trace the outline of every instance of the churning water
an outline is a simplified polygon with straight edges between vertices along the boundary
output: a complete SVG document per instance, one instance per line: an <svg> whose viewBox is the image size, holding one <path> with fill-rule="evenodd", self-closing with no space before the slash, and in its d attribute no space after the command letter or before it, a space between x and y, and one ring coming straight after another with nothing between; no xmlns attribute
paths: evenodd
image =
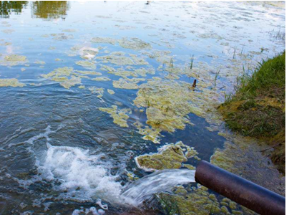
<svg viewBox="0 0 287 215"><path fill-rule="evenodd" d="M179 185L195 182L195 170L174 169L170 170L164 170L155 172L142 178L127 186L122 194L122 196L126 197L131 199L133 205L138 206L144 201L146 200L154 194L162 192L170 191L174 186Z"/></svg>
<svg viewBox="0 0 287 215"><path fill-rule="evenodd" d="M159 152L167 144L180 141L200 158L208 161L218 148L223 148L225 138L217 134L225 129L216 113L216 108L233 89L237 76L251 71L257 63L284 50L285 28L285 6L261 2L150 2L103 2L27 1L5 2L0 3L0 214L70 214L85 213L87 207L91 213L99 213L116 214L127 211L127 207L142 207L142 203L156 193L169 191L178 184L194 182L194 171L185 169L160 171L150 174L137 167L135 156ZM273 166L263 165L262 157L256 160L259 174L249 173L260 176L273 172L270 187L285 187ZM170 162L175 168L196 166L198 160L184 157L188 150L184 149L177 163ZM255 165L240 160L243 166L239 171ZM198 84L194 90L190 89L195 78ZM185 188L192 192L188 184ZM155 164L165 163L161 160Z"/></svg>

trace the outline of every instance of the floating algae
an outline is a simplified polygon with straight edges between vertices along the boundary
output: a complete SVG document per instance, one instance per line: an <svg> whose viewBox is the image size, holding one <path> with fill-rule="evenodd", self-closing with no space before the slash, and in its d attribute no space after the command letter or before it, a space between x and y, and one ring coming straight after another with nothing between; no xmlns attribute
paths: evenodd
<svg viewBox="0 0 287 215"><path fill-rule="evenodd" d="M14 66L19 64L23 64L27 62L27 58L24 56L13 54L12 55L8 55L4 57L4 60L1 60L0 63L1 65L6 66Z"/></svg>
<svg viewBox="0 0 287 215"><path fill-rule="evenodd" d="M98 78L94 78L91 80L98 81L110 81L111 79L107 77L96 77Z"/></svg>
<svg viewBox="0 0 287 215"><path fill-rule="evenodd" d="M130 55L130 57L125 56L125 53L121 52L113 52L108 55L103 56L99 57L97 57L98 60L102 60L103 63L110 63L118 65L148 65L148 61L147 63L143 58L141 58L136 55Z"/></svg>
<svg viewBox="0 0 287 215"><path fill-rule="evenodd" d="M151 47L151 45L150 44L143 41L137 38L130 38L132 39L123 38L118 41L120 46L127 49L139 50L144 49L150 49Z"/></svg>
<svg viewBox="0 0 287 215"><path fill-rule="evenodd" d="M138 56L134 54L130 54L131 57L134 63L134 65L148 65L148 62L143 59L144 58L138 57Z"/></svg>
<svg viewBox="0 0 287 215"><path fill-rule="evenodd" d="M51 79L52 80L60 83L60 85L67 89L78 84L81 84L81 78L89 78L89 77L81 75L82 74L94 75L98 73L91 71L81 71L75 70L71 67L65 67L61 68L58 68L47 74L44 74L41 76L47 79Z"/></svg>
<svg viewBox="0 0 287 215"><path fill-rule="evenodd" d="M139 122L135 122L134 125L136 128L137 126L138 131L142 136L143 134L143 139L145 140L149 140L153 142L154 143L160 143L160 141L159 137L161 136L160 134L161 130L159 129L155 129L148 127L150 126L146 126L142 127L144 126Z"/></svg>
<svg viewBox="0 0 287 215"><path fill-rule="evenodd" d="M120 78L119 80L115 81L113 81L113 85L115 88L130 89L137 89L140 87L136 84L141 81L145 81L145 79L143 78L131 78L133 79L125 78L127 79Z"/></svg>
<svg viewBox="0 0 287 215"><path fill-rule="evenodd" d="M141 85L134 103L138 107L146 107L147 122L146 123L154 129L158 129L158 130L163 131L174 132L176 128L183 130L187 124L192 124L188 118L188 114L197 110L190 101L192 96L194 92L190 90L186 84L173 81L150 80L146 83Z"/></svg>
<svg viewBox="0 0 287 215"><path fill-rule="evenodd" d="M99 76L103 74L102 73L93 71L86 71L76 70L76 72L81 74L88 75L95 75Z"/></svg>
<svg viewBox="0 0 287 215"><path fill-rule="evenodd" d="M38 60L33 63L43 65L46 63L43 61Z"/></svg>
<svg viewBox="0 0 287 215"><path fill-rule="evenodd" d="M244 214L240 211L244 208L228 199L224 201L220 201L220 197L216 197L215 195L208 192L208 189L202 186L198 185L197 187L188 188L188 190L182 186L178 186L174 188L174 194L162 193L158 194L157 197L160 203L163 208L168 214L195 215L218 214L235 214L240 215Z"/></svg>
<svg viewBox="0 0 287 215"><path fill-rule="evenodd" d="M122 76L120 77L126 78L130 76L135 77L140 77L138 76L145 77L146 77L147 74L155 74L155 73L154 69L150 68L149 69L141 68L137 69L129 68L130 69L134 69L131 71L120 69L116 70L112 68L113 69L107 68L100 68L105 70L109 72L107 73L113 74L117 76Z"/></svg>
<svg viewBox="0 0 287 215"><path fill-rule="evenodd" d="M87 88L92 92L90 93L97 94L98 99L99 98L102 98L104 92L104 88L91 87Z"/></svg>
<svg viewBox="0 0 287 215"><path fill-rule="evenodd" d="M105 65L104 64L101 68L101 70L106 71L108 71L110 73L114 74L114 73L116 70L112 67Z"/></svg>
<svg viewBox="0 0 287 215"><path fill-rule="evenodd" d="M10 78L12 79L0 79L0 87L10 87L8 86L13 87L21 87L25 86L25 84L18 81L18 79L14 78Z"/></svg>
<svg viewBox="0 0 287 215"><path fill-rule="evenodd" d="M123 55L125 54L120 54L117 52L113 52L109 55L98 57L97 58L98 60L102 60L104 64L105 63L110 63L118 65L134 65L134 63L131 58L129 58L125 56Z"/></svg>
<svg viewBox="0 0 287 215"><path fill-rule="evenodd" d="M163 64L168 64L170 62L173 57L168 54L172 53L170 51L166 51L156 50L151 53L147 53L149 52L143 53L146 55L151 58L157 59L155 60Z"/></svg>
<svg viewBox="0 0 287 215"><path fill-rule="evenodd" d="M135 158L137 163L138 167L147 171L150 171L166 169L177 169L181 167L182 166L182 162L186 162L189 158L195 157L198 153L192 148L183 144L181 140L175 144L171 144L165 145L162 147L158 149L158 153L152 154L141 155Z"/></svg>
<svg viewBox="0 0 287 215"><path fill-rule="evenodd" d="M4 43L0 43L0 46L8 46L13 44L9 42L2 42Z"/></svg>
<svg viewBox="0 0 287 215"><path fill-rule="evenodd" d="M95 38L92 38L91 42L96 43L106 43L114 45L116 42L116 40L111 38L97 37L93 37Z"/></svg>
<svg viewBox="0 0 287 215"><path fill-rule="evenodd" d="M112 95L116 93L112 90L110 89L109 89L107 89L108 93Z"/></svg>
<svg viewBox="0 0 287 215"><path fill-rule="evenodd" d="M60 34L51 34L51 36L52 36L54 40L63 41L64 40L73 39L73 35L69 34L71 35L67 35L63 33L58 33Z"/></svg>
<svg viewBox="0 0 287 215"><path fill-rule="evenodd" d="M128 127L127 120L130 117L126 114L131 114L131 110L126 108L124 109L118 110L116 105L112 105L112 107L110 108L99 108L99 110L110 114L113 118L113 122L121 127Z"/></svg>
<svg viewBox="0 0 287 215"><path fill-rule="evenodd" d="M96 69L96 66L93 62L89 61L77 61L76 64L84 67L88 69Z"/></svg>
<svg viewBox="0 0 287 215"><path fill-rule="evenodd" d="M69 89L69 88L78 84L81 84L81 79L82 78L73 76L69 79L65 80L64 81L60 83L60 85L67 89Z"/></svg>
<svg viewBox="0 0 287 215"><path fill-rule="evenodd" d="M63 77L70 76L72 74L73 70L73 68L71 67L62 67L64 68L59 68L54 70L51 72L47 74L41 76L48 79L49 78L55 78L55 79Z"/></svg>

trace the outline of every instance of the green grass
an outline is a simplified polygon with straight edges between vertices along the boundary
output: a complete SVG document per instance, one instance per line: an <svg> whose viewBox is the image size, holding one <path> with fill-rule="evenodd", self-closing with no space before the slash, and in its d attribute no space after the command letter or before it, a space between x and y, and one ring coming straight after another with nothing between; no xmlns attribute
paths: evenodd
<svg viewBox="0 0 287 215"><path fill-rule="evenodd" d="M270 156L273 162L277 165L279 170L283 172L285 171L285 50L283 53L271 59L269 59L260 63L252 75L244 75L238 78L237 86L235 88L235 94L227 96L225 103L220 106L219 109L223 115L228 128L245 136L249 136L264 139L271 147Z"/></svg>
<svg viewBox="0 0 287 215"><path fill-rule="evenodd" d="M238 84L235 89L236 91L235 95L230 100L236 100L251 99L257 96L262 96L264 95L269 96L273 96L277 97L278 95L281 99L285 98L285 50L283 53L273 58L266 61L261 62L251 76L247 75L246 74L238 78Z"/></svg>

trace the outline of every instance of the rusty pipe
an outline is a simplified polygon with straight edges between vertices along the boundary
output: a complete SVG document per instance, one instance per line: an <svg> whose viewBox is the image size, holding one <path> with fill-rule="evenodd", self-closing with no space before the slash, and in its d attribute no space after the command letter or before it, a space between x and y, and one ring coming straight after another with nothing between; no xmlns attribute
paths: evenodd
<svg viewBox="0 0 287 215"><path fill-rule="evenodd" d="M258 185L229 172L224 170L205 161L200 161L196 169L195 178L196 182L201 184L206 187L246 207L260 214L265 215L285 215L285 197L284 197L262 187Z"/></svg>

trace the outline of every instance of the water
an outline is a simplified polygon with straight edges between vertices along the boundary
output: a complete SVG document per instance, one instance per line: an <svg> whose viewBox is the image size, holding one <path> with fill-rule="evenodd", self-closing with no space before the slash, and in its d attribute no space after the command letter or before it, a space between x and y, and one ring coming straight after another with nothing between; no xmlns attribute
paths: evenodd
<svg viewBox="0 0 287 215"><path fill-rule="evenodd" d="M130 199L132 205L137 206L141 205L144 201L151 197L154 194L158 193L171 191L172 188L177 185L181 185L189 183L195 182L195 170L182 170L174 169L172 170L167 170L157 171L140 179L133 183L127 186L122 194L125 197Z"/></svg>
<svg viewBox="0 0 287 215"><path fill-rule="evenodd" d="M182 183L188 193L194 193L197 188L193 180L194 171L185 169L191 165L196 168L197 158L184 158L187 151L182 151L179 162L174 164L178 169L152 173L145 172L136 165L135 158L140 155L159 153L158 149L166 145L180 141L197 152L198 159L208 160L218 149L225 149L225 141L234 142L231 135L221 135L227 130L215 109L233 89L237 76L250 71L263 59L270 58L285 49L285 4L254 2L152 2L148 5L143 2L24 2L1 2L0 23L0 214L57 214L82 213L102 209L107 214L120 214L136 208L157 213L169 213L168 209L162 209L161 198L156 194L163 192L171 196L180 197L184 195L174 192L174 187ZM254 155L248 147L233 147L237 153L236 157L226 157L227 164L233 164L238 174L276 191L284 193L285 186L282 177L267 158L258 153ZM144 137L147 128L160 128L157 144ZM198 86L193 90L189 89L195 78ZM120 87L127 81L130 87ZM196 202L204 209L205 204ZM189 70L193 58L193 68ZM249 146L249 142L239 141ZM150 200L154 204L144 204ZM256 147L255 152L262 150ZM244 210L238 206L236 210Z"/></svg>

